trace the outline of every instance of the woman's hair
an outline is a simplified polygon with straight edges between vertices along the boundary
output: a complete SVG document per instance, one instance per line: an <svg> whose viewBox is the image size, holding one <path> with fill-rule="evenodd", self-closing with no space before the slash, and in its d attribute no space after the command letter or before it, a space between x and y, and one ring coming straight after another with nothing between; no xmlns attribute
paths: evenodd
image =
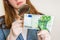
<svg viewBox="0 0 60 40"><path fill-rule="evenodd" d="M13 7L9 4L8 0L3 0L5 11L5 20L6 28L11 28L11 25L14 20L15 17L17 16L15 12ZM27 3L30 7L30 13L33 14L43 14L39 12L38 12L31 3L30 0L26 0L26 5Z"/></svg>

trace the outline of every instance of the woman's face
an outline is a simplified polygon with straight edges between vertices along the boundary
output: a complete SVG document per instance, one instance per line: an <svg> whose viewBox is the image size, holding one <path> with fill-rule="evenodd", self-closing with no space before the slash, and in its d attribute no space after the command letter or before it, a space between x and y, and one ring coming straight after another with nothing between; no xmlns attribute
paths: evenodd
<svg viewBox="0 0 60 40"><path fill-rule="evenodd" d="M13 7L17 9L19 8L24 4L26 4L26 0L8 0L9 2L12 6Z"/></svg>

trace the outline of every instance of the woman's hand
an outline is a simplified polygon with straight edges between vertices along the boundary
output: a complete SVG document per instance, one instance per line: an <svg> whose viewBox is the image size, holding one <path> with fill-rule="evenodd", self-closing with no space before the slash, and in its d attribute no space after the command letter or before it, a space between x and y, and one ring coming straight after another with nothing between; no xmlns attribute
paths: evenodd
<svg viewBox="0 0 60 40"><path fill-rule="evenodd" d="M43 30L39 32L38 33L38 40L50 40L50 35L48 31L47 30Z"/></svg>
<svg viewBox="0 0 60 40"><path fill-rule="evenodd" d="M16 20L16 21L12 23L12 28L11 29L12 33L16 36L20 36L19 35L22 31L23 20Z"/></svg>
<svg viewBox="0 0 60 40"><path fill-rule="evenodd" d="M15 19L17 20L12 23L12 28L11 26L10 32L7 38L7 40L16 40L20 33L22 32L23 28L23 20L17 19Z"/></svg>
<svg viewBox="0 0 60 40"><path fill-rule="evenodd" d="M16 20L16 21L12 23L12 28L11 26L10 32L7 38L7 40L16 40L19 35L22 31L22 20Z"/></svg>

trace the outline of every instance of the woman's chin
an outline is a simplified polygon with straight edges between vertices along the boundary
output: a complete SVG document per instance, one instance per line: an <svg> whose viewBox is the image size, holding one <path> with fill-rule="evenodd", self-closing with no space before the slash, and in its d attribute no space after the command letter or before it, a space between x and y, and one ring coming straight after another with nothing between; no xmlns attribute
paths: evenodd
<svg viewBox="0 0 60 40"><path fill-rule="evenodd" d="M18 6L13 8L18 9L22 6Z"/></svg>

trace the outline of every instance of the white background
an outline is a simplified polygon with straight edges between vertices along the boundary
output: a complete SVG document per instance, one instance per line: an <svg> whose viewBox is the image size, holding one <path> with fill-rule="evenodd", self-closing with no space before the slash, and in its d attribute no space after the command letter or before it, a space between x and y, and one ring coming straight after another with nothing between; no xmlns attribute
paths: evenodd
<svg viewBox="0 0 60 40"><path fill-rule="evenodd" d="M46 14L56 17L54 19L54 21L52 28L51 35L51 40L60 40L60 34L59 36L60 32L60 24L59 26L60 20L60 0L31 0L32 3L38 11L43 13ZM4 15L4 11L2 3L2 0L0 0L0 16Z"/></svg>

